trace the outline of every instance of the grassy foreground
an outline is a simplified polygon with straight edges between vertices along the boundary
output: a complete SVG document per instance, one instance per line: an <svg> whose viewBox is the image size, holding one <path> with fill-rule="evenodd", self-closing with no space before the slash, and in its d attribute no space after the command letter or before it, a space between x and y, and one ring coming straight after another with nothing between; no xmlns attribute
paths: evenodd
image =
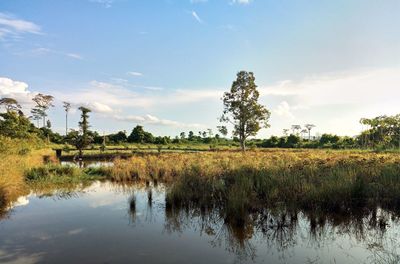
<svg viewBox="0 0 400 264"><path fill-rule="evenodd" d="M115 161L115 166L108 169L109 177L117 181L144 180L157 180L169 183L167 194L167 206L176 207L197 207L205 210L219 208L226 219L242 221L242 217L250 212L268 207L276 206L306 210L321 211L339 211L344 212L357 208L366 208L374 206L380 206L393 209L400 210L400 154L380 154L365 152L313 150L274 150L265 152L255 151L244 154L227 152L199 153L167 153L160 155L150 155Z"/></svg>
<svg viewBox="0 0 400 264"><path fill-rule="evenodd" d="M51 159L52 151L49 149L45 149L43 143L38 140L32 139L12 139L0 136L0 210L11 202L18 198L18 196L22 195L29 191L25 183L25 172L30 168L40 166L44 163L46 158Z"/></svg>

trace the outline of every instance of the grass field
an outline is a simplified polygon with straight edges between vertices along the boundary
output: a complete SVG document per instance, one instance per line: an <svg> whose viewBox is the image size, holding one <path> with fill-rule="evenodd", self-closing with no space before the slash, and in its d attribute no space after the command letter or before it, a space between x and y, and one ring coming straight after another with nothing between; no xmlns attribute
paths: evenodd
<svg viewBox="0 0 400 264"><path fill-rule="evenodd" d="M125 160L116 160L114 167L108 168L108 177L117 181L148 180L154 180L166 182L169 186L167 194L167 206L178 207L211 209L218 208L227 219L233 219L242 222L244 216L250 212L268 207L280 207L329 212L336 211L345 212L354 209L370 208L378 206L396 210L400 209L400 154L382 154L360 151L294 150L282 150L276 149L267 151L253 151L245 153L229 152L175 153L165 153L161 155L146 155Z"/></svg>
<svg viewBox="0 0 400 264"><path fill-rule="evenodd" d="M120 182L157 181L166 183L167 189L167 205L171 207L188 208L219 209L226 219L233 219L240 223L249 212L260 210L267 207L281 207L317 211L340 211L344 212L358 208L370 208L378 206L396 210L400 210L400 153L378 153L360 150L316 150L294 149L272 149L252 150L245 153L238 151L202 151L198 152L144 151L140 154L136 153L126 159L115 159L113 167L106 167L79 169L53 164L43 165L43 155L53 155L51 150L35 150L25 153L24 141L19 144L11 144L20 147L13 150L10 145L8 153L2 155L0 166L0 186L1 200L3 204L14 199L29 187L42 189L61 188L72 188L99 179L107 179ZM141 146L137 149L152 150ZM97 154L99 149L92 152ZM235 148L224 150L237 150Z"/></svg>

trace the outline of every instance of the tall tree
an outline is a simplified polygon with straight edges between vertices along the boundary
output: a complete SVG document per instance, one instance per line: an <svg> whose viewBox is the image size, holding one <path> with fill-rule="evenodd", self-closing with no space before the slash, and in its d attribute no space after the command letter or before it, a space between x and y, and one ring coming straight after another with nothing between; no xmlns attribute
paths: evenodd
<svg viewBox="0 0 400 264"><path fill-rule="evenodd" d="M314 129L315 125L313 124L305 124L305 128L306 128L308 132L308 137L310 138L308 138L310 141L311 137L311 131L313 127Z"/></svg>
<svg viewBox="0 0 400 264"><path fill-rule="evenodd" d="M217 126L218 131L225 137L228 135L228 130L226 126Z"/></svg>
<svg viewBox="0 0 400 264"><path fill-rule="evenodd" d="M81 111L81 119L79 123L79 131L71 131L67 136L71 139L71 143L78 149L79 153L79 157L82 158L83 154L83 149L89 145L92 141L93 140L90 134L89 127L90 129L89 121L88 121L91 110L85 107L81 107L77 108Z"/></svg>
<svg viewBox="0 0 400 264"><path fill-rule="evenodd" d="M289 129L283 129L283 132L284 136L288 136Z"/></svg>
<svg viewBox="0 0 400 264"><path fill-rule="evenodd" d="M42 118L43 123L43 127L45 127L46 123L47 110L51 107L55 107L54 106L52 103L54 99L54 97L50 95L47 95L39 93L40 94L35 95L32 100L34 101L36 105L35 106L34 108L36 113L40 113Z"/></svg>
<svg viewBox="0 0 400 264"><path fill-rule="evenodd" d="M234 137L238 135L242 151L245 151L246 147L246 139L251 136L255 136L262 127L269 127L268 121L270 116L270 112L258 102L259 94L255 80L254 74L251 72L241 71L237 73L237 78L233 83L229 92L225 92L222 99L224 107L223 114L220 119L221 122L229 122L234 126L233 131Z"/></svg>
<svg viewBox="0 0 400 264"><path fill-rule="evenodd" d="M0 106L3 106L5 108L6 112L14 111L16 112L20 110L21 108L21 104L20 106L16 99L7 97L5 97L0 99Z"/></svg>
<svg viewBox="0 0 400 264"><path fill-rule="evenodd" d="M71 108L71 103L67 102L64 101L63 103L63 107L65 111L66 117L66 131L65 133L67 136L68 132L68 114Z"/></svg>
<svg viewBox="0 0 400 264"><path fill-rule="evenodd" d="M301 126L299 125L292 125L291 128L294 135L298 135L300 130L301 130Z"/></svg>

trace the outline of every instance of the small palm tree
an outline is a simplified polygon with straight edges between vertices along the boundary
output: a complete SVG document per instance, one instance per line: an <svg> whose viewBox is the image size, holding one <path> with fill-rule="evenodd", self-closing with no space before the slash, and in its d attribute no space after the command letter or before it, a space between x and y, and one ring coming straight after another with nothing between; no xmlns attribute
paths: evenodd
<svg viewBox="0 0 400 264"><path fill-rule="evenodd" d="M308 132L309 140L311 139L311 131L313 127L314 129L315 125L313 124L305 124L305 128L306 128Z"/></svg>

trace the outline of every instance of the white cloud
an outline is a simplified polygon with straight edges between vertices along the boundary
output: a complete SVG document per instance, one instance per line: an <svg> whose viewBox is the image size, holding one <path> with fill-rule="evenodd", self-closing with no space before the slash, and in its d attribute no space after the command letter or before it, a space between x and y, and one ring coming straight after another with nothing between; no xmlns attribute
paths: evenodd
<svg viewBox="0 0 400 264"><path fill-rule="evenodd" d="M308 77L300 81L293 81L287 80L271 86L266 86L260 87L261 93L266 96L271 95L293 97L298 104L307 106L340 104L365 105L369 103L381 103L388 100L391 101L395 98L400 96L400 68L392 68L390 69L380 69L328 74Z"/></svg>
<svg viewBox="0 0 400 264"><path fill-rule="evenodd" d="M200 128L205 126L203 125L194 123L192 124L188 124L170 120L166 119L161 119L152 115L148 114L147 115L141 116L127 115L129 116L117 116L119 115L114 116L115 119L121 121L134 122L142 124L160 125L162 126L183 127Z"/></svg>
<svg viewBox="0 0 400 264"><path fill-rule="evenodd" d="M203 23L203 21L198 15L195 11L192 11L191 14L197 22L202 23Z"/></svg>
<svg viewBox="0 0 400 264"><path fill-rule="evenodd" d="M78 103L77 105L85 106L86 107L92 111L97 113L108 114L115 112L111 107L105 104L97 102L86 102L82 103Z"/></svg>
<svg viewBox="0 0 400 264"><path fill-rule="evenodd" d="M15 99L25 108L29 107L32 103L32 100L33 96L37 93L34 93L28 90L28 84L24 82L16 81L13 80L9 78L4 77L0 77L0 97L10 97Z"/></svg>
<svg viewBox="0 0 400 264"><path fill-rule="evenodd" d="M83 60L83 58L80 54L67 52L60 51L43 47L40 47L25 51L14 53L15 55L26 56L42 56L51 55L66 56L66 57L78 60Z"/></svg>
<svg viewBox="0 0 400 264"><path fill-rule="evenodd" d="M309 123L313 123L317 125L317 130L323 132L336 133L344 135L353 135L359 133L360 126L358 121L362 117L372 117L380 115L392 115L400 112L398 107L400 95L400 68L389 68L385 69L374 69L362 70L339 73L332 73L308 77L298 81L285 80L270 86L260 86L261 99L273 104L277 104L273 111L272 120L275 120L270 130L277 133L284 127L290 125L289 121L295 119L299 124ZM285 119L275 117L287 117Z"/></svg>
<svg viewBox="0 0 400 264"><path fill-rule="evenodd" d="M81 60L84 58L80 55L75 53L67 53L66 56L67 56L74 59Z"/></svg>
<svg viewBox="0 0 400 264"><path fill-rule="evenodd" d="M24 82L16 81L13 80L8 78L2 77L0 77L0 94L1 96L5 96L13 94L20 93L26 94L28 93L27 88L28 88L28 84Z"/></svg>
<svg viewBox="0 0 400 264"><path fill-rule="evenodd" d="M273 112L274 113L281 117L287 118L292 120L296 119L295 118L292 112L291 113L291 108L289 104L285 101L282 101L276 108Z"/></svg>
<svg viewBox="0 0 400 264"><path fill-rule="evenodd" d="M112 7L112 4L116 1L114 0L90 0L90 2L96 3L100 4L106 8L108 8Z"/></svg>
<svg viewBox="0 0 400 264"><path fill-rule="evenodd" d="M143 74L141 72L131 71L126 74L137 77L143 76Z"/></svg>
<svg viewBox="0 0 400 264"><path fill-rule="evenodd" d="M20 19L17 18L12 15L3 13L0 12L0 40L5 38L8 37L18 37L22 34L30 33L31 34L42 34L40 26L39 26L32 22Z"/></svg>
<svg viewBox="0 0 400 264"><path fill-rule="evenodd" d="M231 3L232 4L237 4L246 5L251 3L251 0L232 0Z"/></svg>

